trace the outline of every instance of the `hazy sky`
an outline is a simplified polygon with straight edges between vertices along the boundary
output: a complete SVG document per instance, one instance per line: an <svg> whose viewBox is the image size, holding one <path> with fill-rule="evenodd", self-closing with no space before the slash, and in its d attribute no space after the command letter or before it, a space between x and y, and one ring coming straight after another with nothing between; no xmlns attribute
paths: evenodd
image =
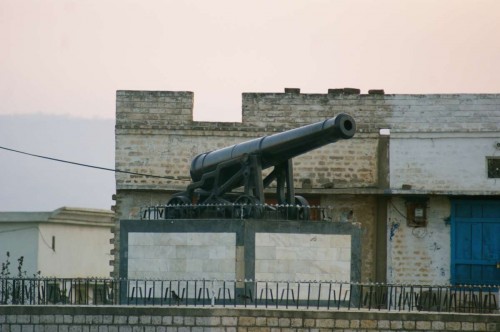
<svg viewBox="0 0 500 332"><path fill-rule="evenodd" d="M369 89L385 89L386 93L500 93L500 0L344 0L284 0L280 1L266 0L238 1L234 0L191 1L145 0L88 0L82 1L42 0L0 0L0 114L44 113L91 117L114 118L115 91L119 89L164 90L186 90L195 92L195 120L239 121L241 117L241 92L282 92L284 87L298 87L304 92L326 93L328 88L357 87L365 93Z"/></svg>
<svg viewBox="0 0 500 332"><path fill-rule="evenodd" d="M162 0L0 0L0 145L66 160L113 168L115 93L119 89L191 91L195 93L195 120L241 121L241 92L282 92L285 87L299 88L306 93L326 93L329 88L356 87L366 93L368 89L383 89L388 93L500 93L500 0L494 0L277 0L214 0L210 1ZM51 210L64 205L95 208L109 208L114 190L114 174L50 162L0 150L0 210Z"/></svg>

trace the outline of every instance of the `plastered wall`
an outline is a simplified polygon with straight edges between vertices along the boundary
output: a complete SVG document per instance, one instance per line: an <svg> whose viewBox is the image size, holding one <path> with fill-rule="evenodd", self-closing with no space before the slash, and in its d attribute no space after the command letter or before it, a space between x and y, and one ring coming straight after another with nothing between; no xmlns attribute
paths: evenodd
<svg viewBox="0 0 500 332"><path fill-rule="evenodd" d="M404 185L410 185L412 189L423 190L441 191L482 192L490 192L500 189L500 182L496 179L487 178L487 166L486 157L500 157L500 150L496 146L496 142L500 142L500 135L496 133L488 135L480 135L476 133L464 133L458 135L443 134L420 137L396 137L391 139L390 146L390 153L393 157L390 161L390 180L392 188L400 188Z"/></svg>

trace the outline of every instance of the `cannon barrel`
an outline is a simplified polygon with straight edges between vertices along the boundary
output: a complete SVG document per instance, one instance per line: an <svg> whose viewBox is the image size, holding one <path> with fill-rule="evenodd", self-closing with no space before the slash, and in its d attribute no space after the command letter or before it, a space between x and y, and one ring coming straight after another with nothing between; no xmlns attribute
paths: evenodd
<svg viewBox="0 0 500 332"><path fill-rule="evenodd" d="M355 121L352 117L346 114L340 114L335 117L319 122L268 136L261 137L220 149L200 154L195 157L192 161L190 172L193 181L199 181L205 173L215 170L217 166L221 163L237 159L241 159L248 155L258 155L261 161L262 169L277 165L295 157L330 143L333 143L341 139L348 139L353 137L356 129Z"/></svg>

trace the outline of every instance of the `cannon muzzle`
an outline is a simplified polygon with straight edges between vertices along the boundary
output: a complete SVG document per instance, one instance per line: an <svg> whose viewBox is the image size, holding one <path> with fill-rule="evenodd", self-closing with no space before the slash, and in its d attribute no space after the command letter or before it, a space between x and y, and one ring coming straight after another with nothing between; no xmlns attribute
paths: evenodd
<svg viewBox="0 0 500 332"><path fill-rule="evenodd" d="M216 169L220 164L228 162L232 160L238 160L254 154L259 158L262 169L278 165L300 155L341 139L349 139L353 137L355 133L356 127L354 119L350 116L346 114L340 114L333 118L280 133L262 137L213 151L200 154L195 157L192 162L190 171L191 177L194 182L200 181L203 175Z"/></svg>

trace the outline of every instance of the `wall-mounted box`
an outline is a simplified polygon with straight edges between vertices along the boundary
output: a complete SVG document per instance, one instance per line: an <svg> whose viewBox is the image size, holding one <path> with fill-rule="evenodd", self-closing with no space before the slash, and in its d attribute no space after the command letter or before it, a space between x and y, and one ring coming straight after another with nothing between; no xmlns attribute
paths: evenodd
<svg viewBox="0 0 500 332"><path fill-rule="evenodd" d="M416 199L414 198L410 198L406 200L407 214L407 225L410 227L425 227L427 224L427 202L428 202L427 198L424 199L420 198Z"/></svg>

